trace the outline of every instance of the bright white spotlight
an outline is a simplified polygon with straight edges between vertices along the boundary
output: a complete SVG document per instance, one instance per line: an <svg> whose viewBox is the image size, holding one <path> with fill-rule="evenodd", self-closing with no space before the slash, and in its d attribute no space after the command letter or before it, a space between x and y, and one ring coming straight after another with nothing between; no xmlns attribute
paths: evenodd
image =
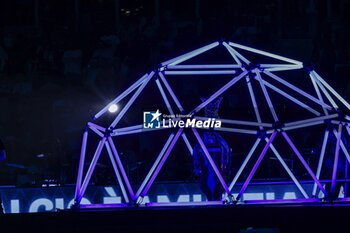
<svg viewBox="0 0 350 233"><path fill-rule="evenodd" d="M109 108L109 110L108 108L109 112L113 113L117 111L118 110L118 106L116 104L112 104Z"/></svg>

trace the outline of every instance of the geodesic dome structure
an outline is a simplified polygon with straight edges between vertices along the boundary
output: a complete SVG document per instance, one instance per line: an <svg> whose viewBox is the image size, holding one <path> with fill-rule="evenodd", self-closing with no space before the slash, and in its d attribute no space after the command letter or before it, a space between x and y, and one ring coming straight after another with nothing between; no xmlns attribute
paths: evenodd
<svg viewBox="0 0 350 233"><path fill-rule="evenodd" d="M185 143L189 154L193 153L194 142L200 146L213 169L224 191L223 200L211 204L235 203L239 202L268 151L270 151L283 170L293 182L304 198L299 201L321 201L320 193L327 198L328 194L320 178L331 136L335 138L333 155L332 174L328 177L332 192L337 182L338 157L344 156L349 163L350 158L344 136L350 134L349 121L350 104L334 90L312 67L295 60L235 43L229 42L215 42L162 63L158 68L144 75L95 115L88 124L83 136L76 188L75 203L79 205L104 148L108 155L124 198L124 203L112 206L126 206L130 204L137 204L139 199L145 196L156 178L177 142L181 140ZM198 129L194 127L185 132L183 128L171 128L172 132L163 140L161 149L153 152L158 156L137 190L133 189L121 160L118 148L118 137L136 134L151 133L165 129L164 127L145 129L142 123L121 125L120 123L140 95L153 81L168 114L186 114L198 119L207 119L203 114L204 108L215 99L228 93L235 92L234 87L240 85L236 92L245 91L246 96L238 96L239 101L221 120L223 127L212 129L227 134L226 138L235 140L243 135L249 135L254 139L250 144L249 149L240 155L241 159L233 177L228 181L223 178L201 136ZM311 167L300 149L304 146L296 143L301 132L311 132L315 126L320 128L315 139L319 141L320 149L316 154L317 166ZM279 144L284 143L281 150L289 150L295 155L301 166L314 184L312 190L306 190L285 160L285 153L280 153ZM208 88L219 82L219 87L207 94L208 99L189 109L185 102L192 101L192 89L202 86L205 78L210 77ZM90 133L98 135L99 139L89 167L84 171L88 138ZM208 63L203 64L199 58L219 48L230 58L230 62L221 63L220 59L214 61L207 58ZM185 80L180 89L188 88L189 96L181 99L173 84L168 81L173 78ZM123 101L125 101L116 115L109 119L109 123L97 121L108 113L108 108ZM251 107L249 111L254 118L244 119L244 111L238 107L240 100ZM243 170L247 172L238 193L232 194L233 188L242 177ZM293 104L292 111L288 111L287 103ZM189 77L200 77L193 83ZM296 71L300 72L295 79ZM157 106L150 110L157 110ZM140 122L143 117L139 115ZM193 139L191 142L189 133ZM237 115L242 117L238 120Z"/></svg>

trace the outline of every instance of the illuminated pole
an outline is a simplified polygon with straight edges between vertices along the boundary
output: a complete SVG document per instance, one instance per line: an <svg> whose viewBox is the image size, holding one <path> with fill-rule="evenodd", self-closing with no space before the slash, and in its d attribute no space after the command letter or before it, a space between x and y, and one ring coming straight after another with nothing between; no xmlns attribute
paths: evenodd
<svg viewBox="0 0 350 233"><path fill-rule="evenodd" d="M246 81L248 88L249 92L253 106L256 117L258 122L261 123L261 117L258 109L258 105L257 105L255 96L249 76L246 77ZM260 126L260 130L264 129L262 128L264 127ZM272 125L271 126L272 128Z"/></svg>
<svg viewBox="0 0 350 233"><path fill-rule="evenodd" d="M264 95L267 102L270 110L275 122L278 122L279 120L276 113L270 98L264 84L260 75L260 72L258 71L254 72L256 73L256 77L259 82Z"/></svg>
<svg viewBox="0 0 350 233"><path fill-rule="evenodd" d="M243 163L237 172L231 183L229 187L229 190L232 191L232 189L236 183L239 177L246 166L247 162L248 163L256 148L259 144L261 140L260 136L256 141L251 149L243 162Z"/></svg>
<svg viewBox="0 0 350 233"><path fill-rule="evenodd" d="M283 159L276 149L271 142L270 147L271 149L281 164L298 188L300 192L301 192L304 197L305 198L309 198L309 197L303 188L300 183L296 178ZM265 138L265 141L268 142L268 140L269 139Z"/></svg>
<svg viewBox="0 0 350 233"><path fill-rule="evenodd" d="M154 72L151 72L142 84L138 89L127 103L120 112L116 118L112 123L109 128L114 128L124 115L132 104L133 104L136 99L145 87L154 74Z"/></svg>
<svg viewBox="0 0 350 233"><path fill-rule="evenodd" d="M170 144L172 142L175 135L176 134L172 133L167 140L158 156L152 167L145 178L143 182L136 193L136 198L138 198L145 187L148 183L151 176L154 172L162 158L166 150Z"/></svg>
<svg viewBox="0 0 350 233"><path fill-rule="evenodd" d="M182 114L184 111L184 110L178 99L170 86L164 76L160 71L158 74L164 84L171 96L175 103L179 109L179 110Z"/></svg>
<svg viewBox="0 0 350 233"><path fill-rule="evenodd" d="M261 79L264 85L270 88L276 92L280 94L296 104L300 106L314 114L318 116L322 115L317 111L306 104L302 102L290 95L278 88L266 81Z"/></svg>
<svg viewBox="0 0 350 233"><path fill-rule="evenodd" d="M119 168L122 175L124 181L126 185L129 192L129 194L132 200L136 200L136 199L131 186L128 178L126 174L125 170L118 153L116 148L115 147L114 143L111 137L109 135L108 140L109 144L116 162L117 162L118 168Z"/></svg>
<svg viewBox="0 0 350 233"><path fill-rule="evenodd" d="M335 96L348 108L349 111L350 109L350 104L335 91L329 84L322 79L320 75L319 75L314 71L312 71L314 75L315 75L318 80L320 80L323 85L326 86L327 89Z"/></svg>
<svg viewBox="0 0 350 233"><path fill-rule="evenodd" d="M199 112L199 111L210 103L215 99L229 88L232 86L247 74L247 71L245 71L241 73L241 74L234 78L221 88L212 95L205 101L198 106L192 111L192 116L194 112L195 113Z"/></svg>
<svg viewBox="0 0 350 233"><path fill-rule="evenodd" d="M328 92L319 80L318 80L313 72L311 72L310 75L316 82L318 86L319 86L321 90L327 98L333 107L333 108L337 110L339 108L338 106Z"/></svg>
<svg viewBox="0 0 350 233"><path fill-rule="evenodd" d="M108 110L110 106L117 103L134 90L148 77L148 74L146 74L144 75L132 85L121 94L112 101L96 114L95 113L94 119L96 119L98 118Z"/></svg>
<svg viewBox="0 0 350 233"><path fill-rule="evenodd" d="M339 150L341 138L342 124L339 124L338 131L338 135L336 145L335 156L333 164L333 170L331 186L331 193L333 193L335 188L336 179L338 164L339 154Z"/></svg>
<svg viewBox="0 0 350 233"><path fill-rule="evenodd" d="M108 154L112 164L112 166L116 175L117 179L123 195L124 199L126 203L129 203L129 199L124 186L122 179L115 161L110 147L107 141L106 140L105 144Z"/></svg>
<svg viewBox="0 0 350 233"><path fill-rule="evenodd" d="M215 42L213 43L195 50L185 54L172 59L162 63L161 65L164 66L171 65L173 66L185 61L189 59L205 52L219 45L219 42Z"/></svg>
<svg viewBox="0 0 350 233"><path fill-rule="evenodd" d="M156 79L156 83L163 99L167 107L170 114L174 116L174 113L167 97L165 93L159 80L160 79ZM193 154L193 150L191 145L185 133L182 133L182 137L191 155Z"/></svg>
<svg viewBox="0 0 350 233"><path fill-rule="evenodd" d="M167 159L174 146L177 141L183 130L181 127L177 132L175 136L165 153L155 170L150 179L148 183L142 192L141 196L145 196L149 189L153 183L159 172L162 167Z"/></svg>
<svg viewBox="0 0 350 233"><path fill-rule="evenodd" d="M319 160L316 174L316 178L319 179L320 177L321 172L324 158L324 156L327 144L329 134L329 130L326 130L324 135L324 139L322 145L320 156ZM316 196L317 186L315 181L313 188L312 195L312 196Z"/></svg>
<svg viewBox="0 0 350 233"><path fill-rule="evenodd" d="M277 132L275 131L271 136L264 148L255 164L248 177L244 183L236 199L239 200L242 196L249 183L256 171L266 153L270 145L274 139L276 135Z"/></svg>
<svg viewBox="0 0 350 233"><path fill-rule="evenodd" d="M85 192L92 175L93 172L95 168L100 155L104 145L106 139L104 136L100 141L98 145L95 153L89 167L84 180L81 186L81 189L79 194L76 200L76 203L80 203L81 199L83 196Z"/></svg>
<svg viewBox="0 0 350 233"><path fill-rule="evenodd" d="M288 58L278 55L271 53L256 49L246 46L231 42L229 42L229 45L234 47L249 51L255 53L256 53L273 58L284 61L298 65L300 65L302 68L302 62L298 61Z"/></svg>
<svg viewBox="0 0 350 233"><path fill-rule="evenodd" d="M323 98L321 94L317 84L316 83L314 79L310 74L309 76L311 80L317 95L319 100L322 102L324 102ZM323 105L322 107L325 115L328 115L328 112L327 107L326 109Z"/></svg>
<svg viewBox="0 0 350 233"><path fill-rule="evenodd" d="M326 197L327 195L327 193L321 184L318 179L313 172L304 159L300 153L297 149L294 144L288 136L286 132L282 131L282 134L283 136L291 147L301 162L308 172L320 189L325 195Z"/></svg>
<svg viewBox="0 0 350 233"><path fill-rule="evenodd" d="M291 89L292 90L296 92L314 102L328 109L328 110L332 110L332 108L328 105L318 99L314 97L297 87L288 82L276 75L268 71L264 70L263 73L264 73L275 80Z"/></svg>
<svg viewBox="0 0 350 233"><path fill-rule="evenodd" d="M81 184L82 180L84 165L85 160L86 148L88 136L88 132L86 129L85 132L83 134L83 138L81 148L81 152L80 156L78 172L76 188L75 194L75 198L77 201L77 198L80 193Z"/></svg>

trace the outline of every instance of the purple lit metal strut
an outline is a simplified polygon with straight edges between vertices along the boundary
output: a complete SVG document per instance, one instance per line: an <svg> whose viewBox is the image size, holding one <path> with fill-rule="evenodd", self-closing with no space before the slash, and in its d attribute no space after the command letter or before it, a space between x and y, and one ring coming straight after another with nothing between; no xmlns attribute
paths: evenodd
<svg viewBox="0 0 350 233"><path fill-rule="evenodd" d="M138 198L143 190L144 190L145 186L149 183L149 180L157 167L170 143L172 142L175 135L175 133L172 133L167 140L158 156L152 167L148 173L146 177L139 188L136 194L136 198Z"/></svg>
<svg viewBox="0 0 350 233"><path fill-rule="evenodd" d="M242 187L236 199L239 200L242 196L249 183L256 171L262 160L268 149L270 145L274 139L276 135L277 132L275 131L271 136L268 141L260 155L254 166L245 182Z"/></svg>
<svg viewBox="0 0 350 233"><path fill-rule="evenodd" d="M339 150L341 138L342 128L342 124L339 124L338 131L338 135L336 145L335 156L333 166L332 182L331 185L331 192L333 193L335 187L337 171L339 155Z"/></svg>
<svg viewBox="0 0 350 233"><path fill-rule="evenodd" d="M169 155L178 139L181 134L183 130L183 129L180 128L177 132L173 140L167 150L165 154L154 172L150 180L143 191L141 195L144 196L145 196L153 182Z"/></svg>
<svg viewBox="0 0 350 233"><path fill-rule="evenodd" d="M109 144L111 148L116 161L121 172L123 178L128 190L132 200L135 200L135 197L132 189L128 178L126 174L125 170L123 166L120 158L116 149L113 141L111 137L109 135L108 140Z"/></svg>
<svg viewBox="0 0 350 233"><path fill-rule="evenodd" d="M327 193L319 181L316 177L312 170L310 168L307 163L302 156L295 146L286 133L286 132L283 131L282 134L283 136L291 147L295 153L306 169L311 176L314 180L318 186L327 197Z"/></svg>
<svg viewBox="0 0 350 233"><path fill-rule="evenodd" d="M92 161L86 174L86 176L83 183L82 184L81 189L79 194L78 194L76 199L77 203L80 203L80 201L83 195L84 194L90 180L92 174L94 170L100 155L106 139L104 136L100 141L95 153L93 157Z"/></svg>
<svg viewBox="0 0 350 233"><path fill-rule="evenodd" d="M77 198L80 193L82 179L84 164L85 159L86 147L88 135L88 131L86 130L83 135L83 139L82 142L80 158L78 172L76 188L75 194L75 198Z"/></svg>

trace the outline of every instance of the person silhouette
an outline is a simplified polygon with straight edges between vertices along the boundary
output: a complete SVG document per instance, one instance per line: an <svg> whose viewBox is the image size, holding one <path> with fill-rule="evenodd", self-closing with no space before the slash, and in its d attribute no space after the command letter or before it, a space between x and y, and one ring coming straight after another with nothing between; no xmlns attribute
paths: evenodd
<svg viewBox="0 0 350 233"><path fill-rule="evenodd" d="M2 141L1 140L0 138L0 161L1 163L4 159L5 161L6 156L5 147Z"/></svg>
<svg viewBox="0 0 350 233"><path fill-rule="evenodd" d="M193 158L195 175L198 176L200 175L200 188L205 195L209 201L213 201L220 200L221 196L224 191L223 187L221 186L220 182L206 156L205 155L203 150L199 144L196 144L193 150ZM203 133L203 141L220 173L225 181L230 176L231 166L231 159L232 155L231 150L227 143L218 132L214 132L213 129L209 129ZM205 117L212 118L219 118L218 113L219 106L222 99L222 97L220 97L208 104L205 108ZM208 98L201 98L203 102Z"/></svg>

